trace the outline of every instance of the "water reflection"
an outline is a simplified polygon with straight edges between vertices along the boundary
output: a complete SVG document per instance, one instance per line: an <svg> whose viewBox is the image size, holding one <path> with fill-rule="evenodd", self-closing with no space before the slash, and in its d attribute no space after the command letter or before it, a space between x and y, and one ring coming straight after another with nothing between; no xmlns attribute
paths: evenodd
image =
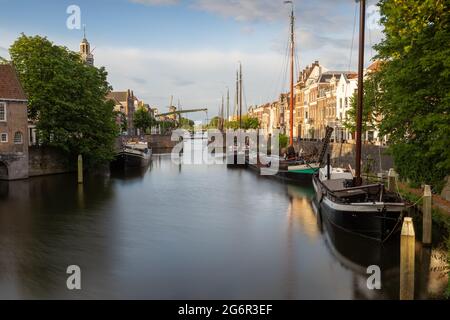
<svg viewBox="0 0 450 320"><path fill-rule="evenodd" d="M314 210L312 188L286 185L273 180L259 177L247 170L227 170L225 165L174 165L169 156L155 156L149 169L114 172L109 176L86 177L84 185L77 185L75 175L61 175L0 184L0 298L119 298L174 299L353 299L398 298L398 249L371 247L336 230L331 230ZM424 271L418 272L418 298L425 298L441 290L444 280L426 271L437 265L434 248L429 254L424 253L418 261ZM383 270L383 290L370 292L366 286L367 276L364 269L371 264L379 264ZM66 290L66 267L72 264L80 265L82 272L82 291L75 292ZM423 278L421 274L429 274L429 278Z"/></svg>

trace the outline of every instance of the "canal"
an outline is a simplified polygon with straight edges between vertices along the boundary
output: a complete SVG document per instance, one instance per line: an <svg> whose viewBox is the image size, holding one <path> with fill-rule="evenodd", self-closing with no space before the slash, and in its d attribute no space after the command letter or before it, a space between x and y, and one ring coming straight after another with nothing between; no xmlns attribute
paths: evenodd
<svg viewBox="0 0 450 320"><path fill-rule="evenodd" d="M333 229L316 214L312 205L313 189L309 186L303 187L284 184L272 179L257 176L249 171L237 169L230 170L224 165L175 165L167 155L155 156L149 169L86 177L83 187L77 186L75 175L58 175L0 184L0 298L65 298L209 299L397 299L399 290L398 258L399 242L382 247L368 243ZM444 259L438 249L424 250L418 247L416 271L416 298L429 298L440 294L447 283L441 272L432 270ZM79 291L69 291L66 287L68 265L78 265L81 269L83 288ZM368 290L366 269L370 265L379 265L382 272L382 290Z"/></svg>

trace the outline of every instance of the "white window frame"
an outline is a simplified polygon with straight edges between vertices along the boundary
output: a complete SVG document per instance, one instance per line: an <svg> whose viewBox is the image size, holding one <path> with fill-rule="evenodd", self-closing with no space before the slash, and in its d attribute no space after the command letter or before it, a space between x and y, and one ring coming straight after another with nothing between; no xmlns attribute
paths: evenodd
<svg viewBox="0 0 450 320"><path fill-rule="evenodd" d="M0 132L0 143L8 143L8 133L6 133L2 132L1 134ZM5 141L4 139L3 141L3 137L6 137Z"/></svg>
<svg viewBox="0 0 450 320"><path fill-rule="evenodd" d="M18 145L23 144L23 133L20 131L18 131L14 133L14 135L13 140L14 144ZM17 142L16 140L16 136L19 132L20 136L20 141Z"/></svg>
<svg viewBox="0 0 450 320"><path fill-rule="evenodd" d="M4 119L0 119L0 122L7 122L7 106L6 102L0 102L0 106L3 106L4 108Z"/></svg>

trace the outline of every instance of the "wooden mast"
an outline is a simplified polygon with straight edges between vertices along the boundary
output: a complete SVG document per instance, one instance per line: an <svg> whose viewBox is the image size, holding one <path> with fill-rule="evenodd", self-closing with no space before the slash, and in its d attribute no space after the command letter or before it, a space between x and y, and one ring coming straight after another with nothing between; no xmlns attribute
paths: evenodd
<svg viewBox="0 0 450 320"><path fill-rule="evenodd" d="M235 102L235 106L233 114L233 116L236 115L236 121L238 120L239 114L239 109L238 111L239 105L239 71L236 71L236 85Z"/></svg>
<svg viewBox="0 0 450 320"><path fill-rule="evenodd" d="M290 120L290 146L293 146L293 142L294 118L294 96L294 63L295 41L295 35L294 37L295 27L294 5L292 1L285 1L286 4L290 3L292 5L291 16L291 41L290 64Z"/></svg>
<svg viewBox="0 0 450 320"><path fill-rule="evenodd" d="M230 105L230 94L228 86L227 88L227 106L226 117L226 121L229 121Z"/></svg>
<svg viewBox="0 0 450 320"><path fill-rule="evenodd" d="M364 71L364 53L365 31L365 0L360 0L360 10L359 43L359 50L358 73L358 89L357 110L356 133L356 143L355 184L358 186L362 184L361 173L361 163L362 141L362 121L363 113L364 79L363 75Z"/></svg>
<svg viewBox="0 0 450 320"><path fill-rule="evenodd" d="M242 84L242 65L240 62L239 67L239 128L242 129L242 99L243 95Z"/></svg>
<svg viewBox="0 0 450 320"><path fill-rule="evenodd" d="M222 100L220 116L220 130L223 131L224 123L224 97L222 94Z"/></svg>

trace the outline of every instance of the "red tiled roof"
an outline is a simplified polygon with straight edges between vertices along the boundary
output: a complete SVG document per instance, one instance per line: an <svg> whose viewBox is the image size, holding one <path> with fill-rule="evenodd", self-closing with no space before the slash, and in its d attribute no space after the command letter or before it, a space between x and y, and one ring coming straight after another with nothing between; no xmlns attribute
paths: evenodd
<svg viewBox="0 0 450 320"><path fill-rule="evenodd" d="M375 61L368 66L367 70L370 72L374 72L379 71L379 70L381 66L381 61L379 60L377 60Z"/></svg>
<svg viewBox="0 0 450 320"><path fill-rule="evenodd" d="M110 92L107 96L107 99L114 100L118 102L122 102L127 101L128 93L127 91L112 91L114 92Z"/></svg>
<svg viewBox="0 0 450 320"><path fill-rule="evenodd" d="M27 98L24 92L15 70L13 66L9 64L0 64L0 99L26 100Z"/></svg>

